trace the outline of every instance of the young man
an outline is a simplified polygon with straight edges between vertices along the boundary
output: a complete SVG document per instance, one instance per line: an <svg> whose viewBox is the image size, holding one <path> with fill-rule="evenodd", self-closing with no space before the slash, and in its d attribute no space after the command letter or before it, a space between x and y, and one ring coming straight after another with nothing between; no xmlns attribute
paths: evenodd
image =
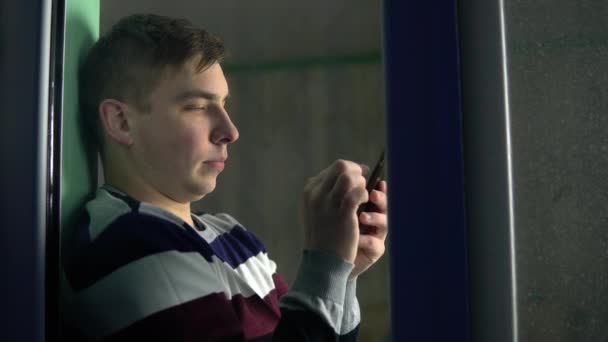
<svg viewBox="0 0 608 342"><path fill-rule="evenodd" d="M261 242L228 214L192 214L189 206L215 189L217 176L224 168L228 155L227 146L238 139L239 133L225 109L229 91L221 66L224 50L221 41L186 21L151 15L135 15L123 19L95 44L85 61L82 71L81 97L84 119L91 131L96 133L106 181L86 208L66 251L65 275L73 294L66 295L65 316L69 334L78 340L134 341L146 339L168 341L356 341L360 317L355 293L357 277L383 256L387 229L385 181L369 195L364 187L367 167L340 159L309 180L302 194L302 217L307 236L297 277L289 290ZM377 211L357 215L357 208L368 200L375 204ZM360 224L366 225L366 234L359 234Z"/></svg>

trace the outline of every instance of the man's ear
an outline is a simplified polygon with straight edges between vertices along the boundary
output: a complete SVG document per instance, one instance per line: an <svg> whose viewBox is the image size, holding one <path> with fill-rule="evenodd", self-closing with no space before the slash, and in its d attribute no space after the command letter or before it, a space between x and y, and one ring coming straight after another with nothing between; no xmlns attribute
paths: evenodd
<svg viewBox="0 0 608 342"><path fill-rule="evenodd" d="M127 106L122 102L112 99L104 99L99 106L99 115L105 131L113 140L122 145L131 145L133 142L132 132L128 118L125 112Z"/></svg>

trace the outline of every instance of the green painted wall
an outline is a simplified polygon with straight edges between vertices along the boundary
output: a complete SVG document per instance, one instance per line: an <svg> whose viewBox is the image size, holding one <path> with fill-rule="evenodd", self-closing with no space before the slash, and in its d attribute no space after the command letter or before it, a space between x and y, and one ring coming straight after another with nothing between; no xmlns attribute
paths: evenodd
<svg viewBox="0 0 608 342"><path fill-rule="evenodd" d="M85 54L99 36L99 28L100 6L99 0L66 0L66 24L64 78L64 95L62 127L61 196L61 225L62 235L66 236L66 230L70 229L79 210L87 199L92 195L97 183L97 166L96 155L90 147L90 140L94 135L90 132L83 132L80 128L80 122L78 112L78 68Z"/></svg>

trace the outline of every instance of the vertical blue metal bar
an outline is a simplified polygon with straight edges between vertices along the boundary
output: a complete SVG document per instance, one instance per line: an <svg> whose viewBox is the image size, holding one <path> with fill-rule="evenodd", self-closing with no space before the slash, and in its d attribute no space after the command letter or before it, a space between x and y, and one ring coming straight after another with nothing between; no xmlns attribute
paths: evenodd
<svg viewBox="0 0 608 342"><path fill-rule="evenodd" d="M0 284L0 301L3 307L0 322L0 341L44 341L45 323L44 319L45 305L44 283L45 275L45 246L47 141L46 137L48 107L51 1L47 0L31 0L27 1L0 1L0 102L0 260L2 264L2 280Z"/></svg>
<svg viewBox="0 0 608 342"><path fill-rule="evenodd" d="M469 322L467 290L466 234L464 211L462 128L460 105L457 18L455 1L430 2L384 0L384 45L387 113L389 202L392 341L468 341Z"/></svg>

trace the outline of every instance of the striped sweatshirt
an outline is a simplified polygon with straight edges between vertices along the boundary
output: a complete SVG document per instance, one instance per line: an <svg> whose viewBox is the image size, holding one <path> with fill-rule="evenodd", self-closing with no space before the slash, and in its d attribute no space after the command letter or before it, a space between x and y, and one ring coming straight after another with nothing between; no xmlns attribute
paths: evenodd
<svg viewBox="0 0 608 342"><path fill-rule="evenodd" d="M353 265L332 254L314 250L303 251L296 279L290 289L277 271L275 262L270 259L263 243L228 214L192 214L195 228L171 213L153 204L138 201L106 184L98 190L95 198L88 203L64 250L63 318L65 339L75 341L295 341L353 341L357 339L360 317L359 306L356 296L356 279L347 280Z"/></svg>

